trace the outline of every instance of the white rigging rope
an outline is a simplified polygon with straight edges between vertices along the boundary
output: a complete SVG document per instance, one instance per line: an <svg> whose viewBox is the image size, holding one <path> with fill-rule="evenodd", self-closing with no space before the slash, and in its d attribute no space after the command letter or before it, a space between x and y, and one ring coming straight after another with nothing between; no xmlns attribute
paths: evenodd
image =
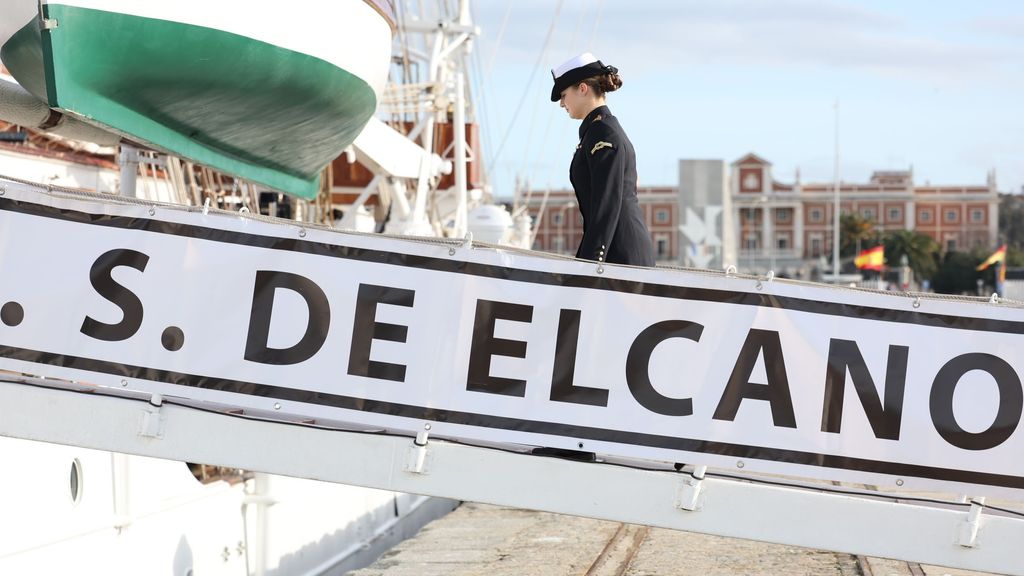
<svg viewBox="0 0 1024 576"><path fill-rule="evenodd" d="M526 173L530 174L536 171L542 157L551 157L547 153L550 142L548 138L554 114L560 108L556 106L549 106L547 118L545 123L544 134L541 140L541 144L537 148L537 154L532 163L527 162L526 169ZM584 19L587 13L586 7L590 4L588 0L584 0L583 6L583 10L581 10L574 29L569 41L568 52L572 53L576 53L577 39ZM524 149L528 151L533 149L532 134L532 122L531 124L531 131ZM571 123L567 123L565 127L572 128Z"/></svg>
<svg viewBox="0 0 1024 576"><path fill-rule="evenodd" d="M594 42L599 26L603 12L604 0L598 0L597 7L597 11L594 23L589 41L587 45L587 50L592 52Z"/></svg>
<svg viewBox="0 0 1024 576"><path fill-rule="evenodd" d="M559 0L552 18L544 43L536 61L533 69L511 120L497 149L488 163L490 169L487 171L493 173L493 166L501 154L521 111L532 86L533 82L546 54L557 25L558 17L565 0Z"/></svg>

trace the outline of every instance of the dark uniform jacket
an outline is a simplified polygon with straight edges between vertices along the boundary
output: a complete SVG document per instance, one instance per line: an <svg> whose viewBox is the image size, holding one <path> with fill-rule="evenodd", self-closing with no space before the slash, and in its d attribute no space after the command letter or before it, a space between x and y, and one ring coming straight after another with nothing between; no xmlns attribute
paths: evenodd
<svg viewBox="0 0 1024 576"><path fill-rule="evenodd" d="M615 116L611 115L607 106L600 106L589 113L579 128L580 141L570 166L570 178L583 218L583 238L576 254L577 258L641 266L653 266L655 261L653 245L638 203L636 192L637 175L634 149Z"/></svg>

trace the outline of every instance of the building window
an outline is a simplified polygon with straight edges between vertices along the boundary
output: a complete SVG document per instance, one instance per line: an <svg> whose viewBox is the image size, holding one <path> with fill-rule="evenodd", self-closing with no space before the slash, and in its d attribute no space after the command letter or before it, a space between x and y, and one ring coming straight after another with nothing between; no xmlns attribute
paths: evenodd
<svg viewBox="0 0 1024 576"><path fill-rule="evenodd" d="M823 213L822 209L818 208L812 208L809 212L809 221L816 223L823 221Z"/></svg>
<svg viewBox="0 0 1024 576"><path fill-rule="evenodd" d="M893 207L888 209L888 221L893 222L899 222L902 217L902 213L900 208Z"/></svg>
<svg viewBox="0 0 1024 576"><path fill-rule="evenodd" d="M956 222L958 218L958 211L955 209L949 209L945 211L945 222Z"/></svg>
<svg viewBox="0 0 1024 576"><path fill-rule="evenodd" d="M553 252L558 253L562 253L564 250L565 241L563 236L559 235L552 238L551 248Z"/></svg>
<svg viewBox="0 0 1024 576"><path fill-rule="evenodd" d="M783 223L787 223L791 221L791 210L787 208L777 208L775 214L776 222Z"/></svg>
<svg viewBox="0 0 1024 576"><path fill-rule="evenodd" d="M657 259L664 259L669 256L669 240L666 234L660 233L655 236L655 242Z"/></svg>
<svg viewBox="0 0 1024 576"><path fill-rule="evenodd" d="M822 252L823 244L823 238L819 235L812 235L810 238L810 254L812 258L817 258L821 256Z"/></svg>
<svg viewBox="0 0 1024 576"><path fill-rule="evenodd" d="M560 211L552 214L551 221L553 225L561 225L563 222L563 213Z"/></svg>
<svg viewBox="0 0 1024 576"><path fill-rule="evenodd" d="M875 208L861 208L861 214L864 219L872 221L876 220L876 213Z"/></svg>
<svg viewBox="0 0 1024 576"><path fill-rule="evenodd" d="M789 238L788 234L779 234L776 238L776 249L781 251L785 251L790 249L790 245Z"/></svg>
<svg viewBox="0 0 1024 576"><path fill-rule="evenodd" d="M669 211L666 209L657 209L655 212L655 222L662 224L669 222Z"/></svg>
<svg viewBox="0 0 1024 576"><path fill-rule="evenodd" d="M920 210L918 220L921 222L926 223L932 221L932 210Z"/></svg>
<svg viewBox="0 0 1024 576"><path fill-rule="evenodd" d="M955 238L946 238L946 251L956 251L957 247L957 243Z"/></svg>
<svg viewBox="0 0 1024 576"><path fill-rule="evenodd" d="M754 251L758 249L758 236L755 234L748 234L745 239L745 250L750 251Z"/></svg>
<svg viewBox="0 0 1024 576"><path fill-rule="evenodd" d="M984 211L981 209L971 209L971 221L975 223L980 223L984 221Z"/></svg>

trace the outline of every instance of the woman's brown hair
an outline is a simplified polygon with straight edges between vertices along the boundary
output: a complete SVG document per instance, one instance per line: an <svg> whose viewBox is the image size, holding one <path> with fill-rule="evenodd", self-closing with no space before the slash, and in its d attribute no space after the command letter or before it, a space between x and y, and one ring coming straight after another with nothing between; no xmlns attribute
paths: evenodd
<svg viewBox="0 0 1024 576"><path fill-rule="evenodd" d="M617 71L585 79L580 82L588 85L594 91L596 96L601 97L606 93L616 91L622 87L623 82Z"/></svg>

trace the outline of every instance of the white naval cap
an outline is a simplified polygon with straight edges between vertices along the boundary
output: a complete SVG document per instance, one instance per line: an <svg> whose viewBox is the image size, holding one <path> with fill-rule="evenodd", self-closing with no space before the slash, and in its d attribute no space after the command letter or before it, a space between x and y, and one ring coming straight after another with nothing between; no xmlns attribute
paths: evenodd
<svg viewBox="0 0 1024 576"><path fill-rule="evenodd" d="M554 82L551 95L551 101L556 102L560 99L562 91L576 83L586 79L603 74L613 74L619 72L614 66L606 66L590 52L585 52L570 59L553 69L551 71Z"/></svg>

